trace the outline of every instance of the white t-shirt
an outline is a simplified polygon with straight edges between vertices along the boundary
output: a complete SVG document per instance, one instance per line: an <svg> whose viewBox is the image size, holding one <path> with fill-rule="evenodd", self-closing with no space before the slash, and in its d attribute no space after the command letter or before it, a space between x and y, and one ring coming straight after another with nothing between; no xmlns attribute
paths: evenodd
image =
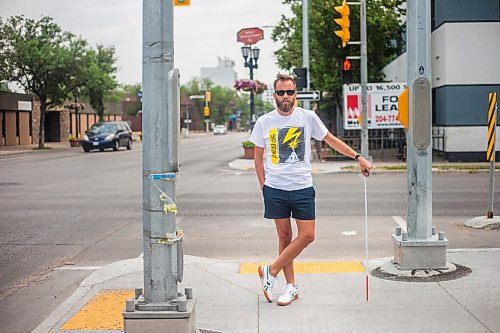
<svg viewBox="0 0 500 333"><path fill-rule="evenodd" d="M311 137L318 140L322 140L328 132L328 130L318 116L312 111L303 109L295 106L291 115L285 116L280 115L276 109L259 117L254 127L249 140L259 147L265 148L265 185L270 187L289 191L301 189L313 186L312 180L310 159L311 153L310 141Z"/></svg>

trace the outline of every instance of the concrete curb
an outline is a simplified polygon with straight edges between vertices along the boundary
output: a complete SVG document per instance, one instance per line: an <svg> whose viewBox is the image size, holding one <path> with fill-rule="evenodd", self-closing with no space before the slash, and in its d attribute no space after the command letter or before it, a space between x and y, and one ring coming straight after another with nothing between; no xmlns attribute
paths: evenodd
<svg viewBox="0 0 500 333"><path fill-rule="evenodd" d="M500 216L495 216L491 219L486 217L487 216L484 216L480 217L476 217L471 219L464 224L465 226L476 229L500 229Z"/></svg>

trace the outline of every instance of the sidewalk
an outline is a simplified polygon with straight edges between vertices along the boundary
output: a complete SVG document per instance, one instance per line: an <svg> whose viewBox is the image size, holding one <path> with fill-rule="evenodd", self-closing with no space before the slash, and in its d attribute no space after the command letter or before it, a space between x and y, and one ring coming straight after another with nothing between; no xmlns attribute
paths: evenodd
<svg viewBox="0 0 500 333"><path fill-rule="evenodd" d="M52 151L57 150L59 151L72 149L81 150L81 147L70 147L70 142L49 142L45 144L46 150L38 150L38 144L23 145L9 146L0 146L0 157L2 156L16 154L23 154L39 152ZM186 139L190 139L207 135L207 133L203 132L190 132L189 138L181 137L182 140ZM134 141L140 141L139 135L135 134L133 136Z"/></svg>
<svg viewBox="0 0 500 333"><path fill-rule="evenodd" d="M311 164L313 174L332 173L337 173L341 172L346 173L358 173L359 171L358 163L352 160L347 160L345 161L335 161L313 162ZM483 162L437 162L432 165L433 171L444 172L489 172L489 163ZM372 172L373 174L385 172L406 172L406 162L384 162L374 161ZM254 163L252 159L241 159L236 159L229 163L230 169L245 171L254 170ZM499 163L497 164L495 172L500 172Z"/></svg>
<svg viewBox="0 0 500 333"><path fill-rule="evenodd" d="M76 148L82 149L79 147L71 148L69 142L51 142L49 143L45 143L46 150L38 150L38 144L24 145L18 146L0 146L0 156L16 154L24 154L31 153L48 151L61 150L78 149Z"/></svg>
<svg viewBox="0 0 500 333"><path fill-rule="evenodd" d="M343 167L356 167L357 163L354 161L338 161L334 162L311 162L312 169L312 173L317 174L322 173L326 173L341 172ZM236 159L229 163L229 167L233 169L238 170L246 171L254 169L254 163L252 159Z"/></svg>
<svg viewBox="0 0 500 333"><path fill-rule="evenodd" d="M297 274L300 298L287 307L280 307L273 303L268 303L262 295L258 274L239 274L240 262L185 256L183 283L179 285L179 292L185 287L192 287L196 304L196 326L200 332L236 332L240 333L295 332L373 332L455 332L459 333L500 332L500 281L497 277L500 270L494 263L500 262L500 249L473 250L448 250L447 261L470 267L472 272L469 276L450 281L436 283L394 282L370 276L370 302L365 302L364 273L312 273ZM143 287L142 258L135 258L114 263L97 270L84 280L77 290L32 332L84 332L83 327L94 332L120 332L120 324L96 329L96 322L106 316L100 312L93 315L95 319L67 322L102 290L122 291L126 288L133 296L133 289ZM114 308L115 315L120 320L124 302L107 303L107 308ZM370 260L368 264L370 271L390 258ZM284 284L281 274L277 292ZM93 310L86 308L84 312L88 315Z"/></svg>

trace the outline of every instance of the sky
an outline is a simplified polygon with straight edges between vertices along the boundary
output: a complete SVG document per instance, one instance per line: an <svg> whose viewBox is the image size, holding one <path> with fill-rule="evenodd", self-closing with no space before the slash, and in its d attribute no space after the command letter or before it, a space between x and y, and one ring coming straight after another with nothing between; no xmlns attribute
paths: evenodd
<svg viewBox="0 0 500 333"><path fill-rule="evenodd" d="M282 15L290 16L290 9L279 0L191 0L191 6L174 8L174 45L175 67L179 68L182 84L194 77L200 77L200 67L217 67L218 58L228 58L235 61L235 69L239 78L249 78L249 71L244 66L241 50L242 43L237 43L236 34L242 28L261 27L264 31L264 38L255 45L260 48L259 68L254 71L254 78L271 85L279 69L276 64L276 58L273 53L281 46L271 40L272 27L277 25ZM117 78L120 83L141 83L142 44L142 0L0 0L0 16L4 19L12 15L21 15L38 20L43 16L50 16L62 29L83 37L92 45L99 43L106 46L115 45L118 71Z"/></svg>

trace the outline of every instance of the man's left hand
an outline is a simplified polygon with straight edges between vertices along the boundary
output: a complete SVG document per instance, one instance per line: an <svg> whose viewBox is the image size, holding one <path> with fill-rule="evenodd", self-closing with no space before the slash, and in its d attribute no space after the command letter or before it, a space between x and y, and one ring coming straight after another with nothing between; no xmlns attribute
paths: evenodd
<svg viewBox="0 0 500 333"><path fill-rule="evenodd" d="M358 159L358 162L360 167L361 173L364 175L362 176L368 177L370 173L372 168L372 164L366 159L364 157L360 156Z"/></svg>

